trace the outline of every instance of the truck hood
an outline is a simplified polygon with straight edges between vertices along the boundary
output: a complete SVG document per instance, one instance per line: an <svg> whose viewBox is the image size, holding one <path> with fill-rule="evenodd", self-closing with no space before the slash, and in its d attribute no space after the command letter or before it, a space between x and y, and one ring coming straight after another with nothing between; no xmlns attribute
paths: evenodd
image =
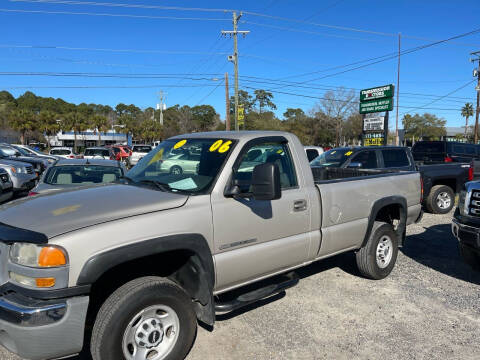
<svg viewBox="0 0 480 360"><path fill-rule="evenodd" d="M0 207L0 223L14 227L30 230L44 234L49 238L82 228L127 217L175 208L183 206L188 199L188 195L176 194L162 191L148 187L119 184L114 183L85 188L43 194L14 201Z"/></svg>

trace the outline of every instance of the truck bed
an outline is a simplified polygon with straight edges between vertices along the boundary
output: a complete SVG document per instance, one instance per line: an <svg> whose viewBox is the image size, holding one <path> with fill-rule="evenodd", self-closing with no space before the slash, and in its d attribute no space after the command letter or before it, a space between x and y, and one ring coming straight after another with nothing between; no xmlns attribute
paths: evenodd
<svg viewBox="0 0 480 360"><path fill-rule="evenodd" d="M399 173L410 173L410 171L389 170L369 169L338 168L332 167L311 167L312 172L315 184L319 184L331 181L345 179L349 179L362 177L384 175Z"/></svg>

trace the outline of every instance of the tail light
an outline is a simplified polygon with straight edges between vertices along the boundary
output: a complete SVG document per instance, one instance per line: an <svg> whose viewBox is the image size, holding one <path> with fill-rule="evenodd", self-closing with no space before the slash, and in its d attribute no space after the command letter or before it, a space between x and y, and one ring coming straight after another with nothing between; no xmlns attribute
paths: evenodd
<svg viewBox="0 0 480 360"><path fill-rule="evenodd" d="M28 194L28 196L35 196L39 194L40 193L38 193L34 191L30 191Z"/></svg>
<svg viewBox="0 0 480 360"><path fill-rule="evenodd" d="M451 157L447 156L444 158L444 162L453 162L453 159Z"/></svg>
<svg viewBox="0 0 480 360"><path fill-rule="evenodd" d="M474 165L472 161L470 164L470 165L468 173L468 179L469 181L473 181L474 179Z"/></svg>
<svg viewBox="0 0 480 360"><path fill-rule="evenodd" d="M73 155L69 155L68 158L73 159L76 157Z"/></svg>
<svg viewBox="0 0 480 360"><path fill-rule="evenodd" d="M424 189L424 180L422 176L421 175L420 180L421 190L420 203L423 203Z"/></svg>

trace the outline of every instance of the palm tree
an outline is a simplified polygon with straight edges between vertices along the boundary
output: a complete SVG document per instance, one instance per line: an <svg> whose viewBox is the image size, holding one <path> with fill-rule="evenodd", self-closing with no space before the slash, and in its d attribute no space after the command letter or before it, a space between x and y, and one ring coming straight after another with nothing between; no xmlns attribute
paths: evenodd
<svg viewBox="0 0 480 360"><path fill-rule="evenodd" d="M11 128L20 132L20 136L21 144L24 145L25 143L25 135L27 131L32 131L36 130L38 126L38 122L35 115L32 111L24 109L16 110L12 111L9 115L9 123Z"/></svg>
<svg viewBox="0 0 480 360"><path fill-rule="evenodd" d="M473 107L472 103L466 103L464 107L462 107L461 111L461 115L466 118L465 133L465 138L467 138L468 119L471 116L473 116Z"/></svg>
<svg viewBox="0 0 480 360"><path fill-rule="evenodd" d="M55 112L46 110L40 112L38 116L38 120L39 124L38 125L39 129L43 130L44 135L48 139L47 144L49 150L50 148L50 142L48 137L53 135L57 133L60 129L60 125L58 121L58 116Z"/></svg>
<svg viewBox="0 0 480 360"><path fill-rule="evenodd" d="M89 123L92 128L97 129L94 131L97 131L98 135L97 146L101 146L101 132L106 132L109 128L108 120L105 116L97 114L96 114L89 118Z"/></svg>
<svg viewBox="0 0 480 360"><path fill-rule="evenodd" d="M81 113L77 111L73 111L66 114L62 120L61 124L62 130L70 131L74 131L74 152L78 151L77 150L77 133L81 132L87 129L88 125L85 116Z"/></svg>

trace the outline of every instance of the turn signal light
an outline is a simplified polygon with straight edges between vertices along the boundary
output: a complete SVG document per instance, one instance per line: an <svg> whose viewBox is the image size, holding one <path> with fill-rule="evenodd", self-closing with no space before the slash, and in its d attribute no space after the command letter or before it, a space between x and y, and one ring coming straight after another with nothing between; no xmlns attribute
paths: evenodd
<svg viewBox="0 0 480 360"><path fill-rule="evenodd" d="M64 253L59 249L55 247L43 247L40 252L38 259L38 265L41 267L53 267L66 265L66 257Z"/></svg>
<svg viewBox="0 0 480 360"><path fill-rule="evenodd" d="M55 278L36 278L36 286L40 288L46 288L53 287L55 284Z"/></svg>

